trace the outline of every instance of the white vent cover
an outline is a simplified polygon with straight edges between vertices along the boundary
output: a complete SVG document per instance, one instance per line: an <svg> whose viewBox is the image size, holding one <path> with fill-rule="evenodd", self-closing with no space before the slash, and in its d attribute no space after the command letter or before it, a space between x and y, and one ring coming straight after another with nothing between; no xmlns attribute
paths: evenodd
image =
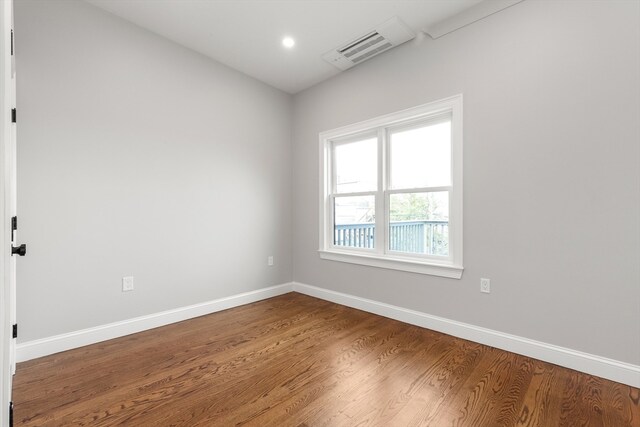
<svg viewBox="0 0 640 427"><path fill-rule="evenodd" d="M394 47L414 38L416 36L407 25L397 17L394 17L377 26L376 28L362 36L338 48L331 50L323 55L323 59L344 71L355 65Z"/></svg>

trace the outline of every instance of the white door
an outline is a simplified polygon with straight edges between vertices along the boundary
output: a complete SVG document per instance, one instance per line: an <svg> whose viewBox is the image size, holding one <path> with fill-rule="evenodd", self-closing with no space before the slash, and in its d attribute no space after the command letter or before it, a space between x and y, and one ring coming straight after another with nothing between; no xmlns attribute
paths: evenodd
<svg viewBox="0 0 640 427"><path fill-rule="evenodd" d="M16 261L18 257L26 255L26 245L19 245L17 238L17 160L17 147L16 143L17 137L16 83L14 42L15 36L13 29L13 16L11 16L11 51L9 52L11 56L10 91L10 103L12 108L10 129L9 182L9 211L11 219L11 240L12 254L10 264L10 271L11 275L9 288L10 298L10 320L12 327L12 338L10 342L10 355L11 375L15 374L16 364L16 340L17 332L16 309Z"/></svg>
<svg viewBox="0 0 640 427"><path fill-rule="evenodd" d="M1 345L0 358L0 425L8 425L10 410L12 376L15 370L15 340L13 336L13 328L16 318L15 302L16 279L15 270L18 253L14 254L14 247L18 246L17 235L12 218L16 216L16 144L15 83L15 71L13 49L13 1L1 1L0 6L0 170L0 318L0 341ZM18 248L16 252L22 252Z"/></svg>

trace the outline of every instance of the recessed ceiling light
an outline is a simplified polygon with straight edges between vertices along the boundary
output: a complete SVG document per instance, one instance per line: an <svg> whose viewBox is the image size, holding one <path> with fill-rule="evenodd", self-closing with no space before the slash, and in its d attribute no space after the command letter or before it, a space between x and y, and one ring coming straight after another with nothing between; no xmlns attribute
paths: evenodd
<svg viewBox="0 0 640 427"><path fill-rule="evenodd" d="M285 37L282 41L283 46L287 48L291 48L295 45L295 41L293 38L289 37Z"/></svg>

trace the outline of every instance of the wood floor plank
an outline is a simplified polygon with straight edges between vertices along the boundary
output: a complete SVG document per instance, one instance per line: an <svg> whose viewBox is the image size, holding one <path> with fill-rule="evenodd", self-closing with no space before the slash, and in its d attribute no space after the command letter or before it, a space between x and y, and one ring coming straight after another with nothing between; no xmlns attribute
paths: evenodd
<svg viewBox="0 0 640 427"><path fill-rule="evenodd" d="M515 425L518 427L541 427L550 424L548 417L548 409L551 405L550 401L558 398L553 393L557 369L553 366L539 361L533 361L534 364L532 373L532 377L527 391L523 394L523 398L518 419Z"/></svg>
<svg viewBox="0 0 640 427"><path fill-rule="evenodd" d="M19 364L14 384L15 425L30 426L228 426L404 426L543 427L562 426L640 427L640 390L536 360L295 293L285 295L144 332Z"/></svg>

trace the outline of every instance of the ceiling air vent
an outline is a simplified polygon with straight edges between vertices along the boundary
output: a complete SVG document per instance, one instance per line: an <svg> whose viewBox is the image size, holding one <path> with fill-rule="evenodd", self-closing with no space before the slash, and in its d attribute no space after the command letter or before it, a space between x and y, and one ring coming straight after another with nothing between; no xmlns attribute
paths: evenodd
<svg viewBox="0 0 640 427"><path fill-rule="evenodd" d="M397 17L395 17L379 25L374 29L362 36L336 49L333 49L323 55L323 59L342 70L348 69L361 62L414 38L416 36L407 25Z"/></svg>

